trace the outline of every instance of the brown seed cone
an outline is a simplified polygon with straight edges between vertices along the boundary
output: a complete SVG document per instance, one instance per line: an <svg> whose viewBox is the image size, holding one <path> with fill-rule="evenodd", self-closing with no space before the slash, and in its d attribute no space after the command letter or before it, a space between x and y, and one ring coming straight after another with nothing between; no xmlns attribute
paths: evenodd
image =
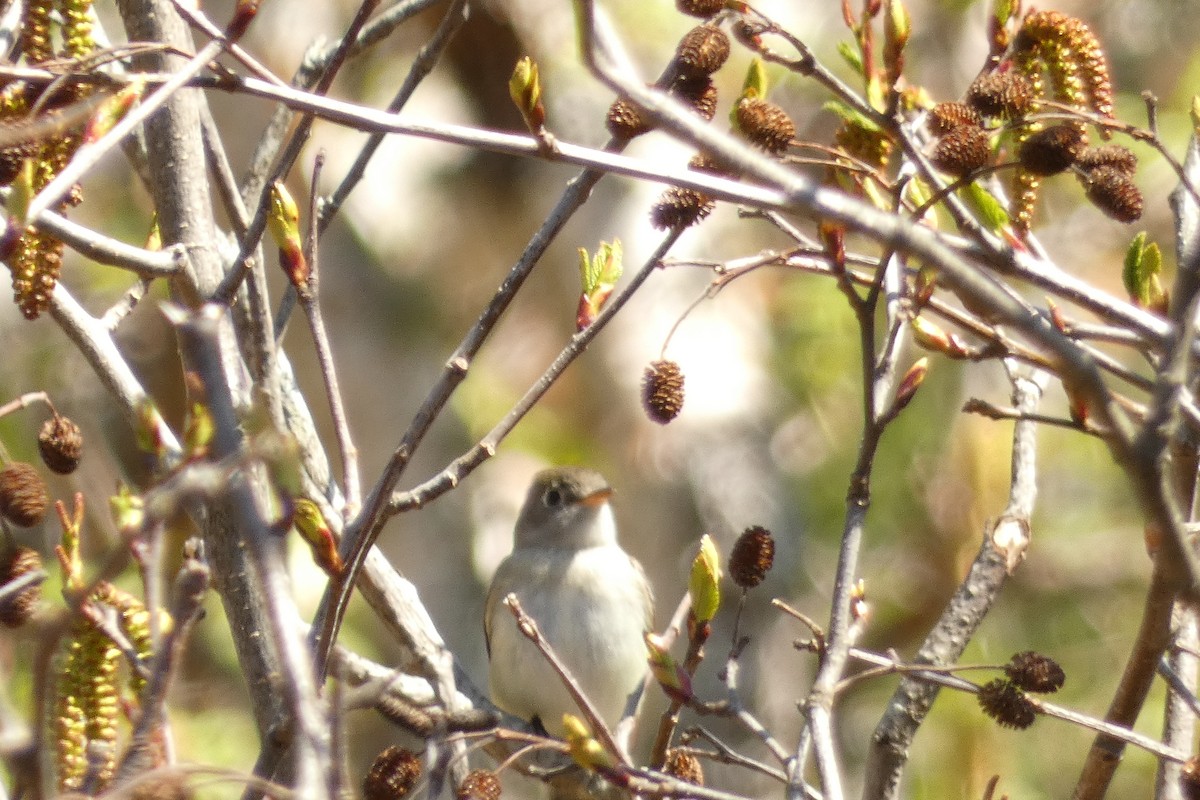
<svg viewBox="0 0 1200 800"><path fill-rule="evenodd" d="M1188 759L1182 767L1180 775L1180 786L1184 800L1200 800L1200 754Z"/></svg>
<svg viewBox="0 0 1200 800"><path fill-rule="evenodd" d="M932 156L932 163L941 171L960 177L984 166L990 161L992 154L988 133L980 128L960 125L940 138Z"/></svg>
<svg viewBox="0 0 1200 800"><path fill-rule="evenodd" d="M645 369L643 380L643 404L646 412L650 419L664 425L671 421L680 413L684 400L684 376L677 362L663 359L654 361Z"/></svg>
<svg viewBox="0 0 1200 800"><path fill-rule="evenodd" d="M752 588L763 582L767 572L772 568L775 551L775 544L771 532L760 526L754 526L747 529L739 536L732 550L729 562L729 572L736 585L745 588Z"/></svg>
<svg viewBox="0 0 1200 800"><path fill-rule="evenodd" d="M1142 193L1132 181L1127 173L1112 167L1100 167L1086 174L1086 194L1089 200L1108 216L1123 223L1130 223L1140 219L1143 211L1144 201Z"/></svg>
<svg viewBox="0 0 1200 800"><path fill-rule="evenodd" d="M1074 164L1087 145L1082 129L1077 124L1065 123L1052 126L1034 133L1022 141L1018 149L1018 158L1023 168L1036 175L1043 176L1053 175L1064 171Z"/></svg>
<svg viewBox="0 0 1200 800"><path fill-rule="evenodd" d="M625 98L619 98L611 104L606 117L606 128L615 137L630 139L648 132L654 128L644 117L635 105Z"/></svg>
<svg viewBox="0 0 1200 800"><path fill-rule="evenodd" d="M1059 690L1065 682L1065 674L1060 665L1052 659L1034 651L1023 651L1014 655L1004 669L1006 675L1013 684L1022 690L1039 693L1053 693Z"/></svg>
<svg viewBox="0 0 1200 800"><path fill-rule="evenodd" d="M661 230L667 230L679 227L688 227L700 221L709 215L715 207L715 201L707 195L696 190L677 187L671 187L666 190L651 210L651 222L654 227Z"/></svg>
<svg viewBox="0 0 1200 800"><path fill-rule="evenodd" d="M10 462L0 472L0 513L16 525L23 527L31 527L40 523L50 502L46 486L39 472L30 464L23 462Z"/></svg>
<svg viewBox="0 0 1200 800"><path fill-rule="evenodd" d="M978 694L978 701L983 711L1002 726L1020 730L1031 726L1036 718L1035 708L1022 691L1011 682L1005 679L997 678L982 686Z"/></svg>
<svg viewBox="0 0 1200 800"><path fill-rule="evenodd" d="M936 135L941 136L962 125L978 127L982 126L982 118L979 112L973 107L964 103L954 102L943 102L935 105L929 112L929 125L932 132Z"/></svg>
<svg viewBox="0 0 1200 800"><path fill-rule="evenodd" d="M729 57L731 48L730 40L726 34L714 25L705 24L695 27L684 36L678 44L675 57L678 74L684 78L695 78L706 77L717 71Z"/></svg>
<svg viewBox="0 0 1200 800"><path fill-rule="evenodd" d="M456 791L456 797L460 800L498 800L501 796L501 782L494 772L478 769L468 773Z"/></svg>
<svg viewBox="0 0 1200 800"><path fill-rule="evenodd" d="M757 98L743 98L736 107L736 116L738 128L751 143L771 153L778 153L785 150L795 136L795 126L789 115L779 105Z"/></svg>
<svg viewBox="0 0 1200 800"><path fill-rule="evenodd" d="M1098 147L1084 150L1080 155L1076 163L1082 170L1089 171L1101 167L1110 167L1132 176L1136 170L1138 162L1137 156L1128 148L1118 145L1105 145Z"/></svg>
<svg viewBox="0 0 1200 800"><path fill-rule="evenodd" d="M697 78L676 80L671 88L671 92L683 102L691 106L698 115L707 121L711 121L715 115L718 99L718 91L713 81L706 76Z"/></svg>
<svg viewBox="0 0 1200 800"><path fill-rule="evenodd" d="M16 628L24 624L32 615L41 597L41 584L35 584L24 589L0 603L0 623L10 628ZM0 562L0 585L4 585L17 578L36 570L42 569L42 561L37 551L26 547L13 547Z"/></svg>
<svg viewBox="0 0 1200 800"><path fill-rule="evenodd" d="M692 16L703 18L708 18L718 13L724 8L725 0L676 0L676 7L682 13Z"/></svg>
<svg viewBox="0 0 1200 800"><path fill-rule="evenodd" d="M43 461L49 469L58 474L69 474L75 471L81 459L83 444L82 434L78 425L67 417L56 414L44 422L38 437L39 451Z"/></svg>
<svg viewBox="0 0 1200 800"><path fill-rule="evenodd" d="M673 749L669 751L663 771L668 774L673 776L684 782L699 786L705 786L703 769L701 763L697 757L678 749Z"/></svg>
<svg viewBox="0 0 1200 800"><path fill-rule="evenodd" d="M375 758L363 782L363 792L364 800L396 800L405 796L413 789L421 775L421 762L417 755L411 751L398 746L390 746L384 750Z"/></svg>
<svg viewBox="0 0 1200 800"><path fill-rule="evenodd" d="M974 81L968 91L967 102L984 116L989 117L1009 119L1021 117L1029 111L1035 94L1033 85L1027 77L1014 71L988 73L980 76Z"/></svg>

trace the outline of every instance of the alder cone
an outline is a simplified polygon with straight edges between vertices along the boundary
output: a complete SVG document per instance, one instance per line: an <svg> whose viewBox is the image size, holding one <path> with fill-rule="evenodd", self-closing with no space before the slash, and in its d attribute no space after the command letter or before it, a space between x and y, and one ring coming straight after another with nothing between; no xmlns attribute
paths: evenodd
<svg viewBox="0 0 1200 800"><path fill-rule="evenodd" d="M70 474L77 468L82 456L83 440L79 426L67 417L56 414L44 423L38 438L39 452L45 465L57 474Z"/></svg>
<svg viewBox="0 0 1200 800"><path fill-rule="evenodd" d="M417 755L407 749L397 746L390 746L384 750L375 758L363 782L363 792L364 800L397 800L408 795L416 785L421 775L421 762Z"/></svg>
<svg viewBox="0 0 1200 800"><path fill-rule="evenodd" d="M38 525L44 517L49 501L47 488L38 471L30 464L23 462L11 462L0 471L0 514L20 527L32 527Z"/></svg>
<svg viewBox="0 0 1200 800"><path fill-rule="evenodd" d="M656 360L646 368L643 381L643 402L647 415L654 421L664 425L674 419L681 411L684 399L684 377L678 363L668 360Z"/></svg>
<svg viewBox="0 0 1200 800"><path fill-rule="evenodd" d="M1086 194L1089 200L1108 216L1123 223L1130 223L1140 219L1144 206L1144 199L1142 193L1130 178L1128 173L1112 167L1103 167L1092 170L1087 176Z"/></svg>
<svg viewBox="0 0 1200 800"><path fill-rule="evenodd" d="M795 136L795 125L786 111L776 104L757 98L750 97L741 99L736 108L736 116L739 129L751 143L771 153L778 153L786 149Z"/></svg>
<svg viewBox="0 0 1200 800"><path fill-rule="evenodd" d="M969 126L959 126L940 138L932 156L932 162L939 170L955 176L962 177L984 166L990 161L992 153L988 134L983 129Z"/></svg>
<svg viewBox="0 0 1200 800"><path fill-rule="evenodd" d="M41 597L41 584L34 584L24 589L0 603L0 623L10 628L19 627L30 619ZM36 570L42 569L42 560L37 551L27 547L13 547L0 563L0 585L5 585L11 581Z"/></svg>

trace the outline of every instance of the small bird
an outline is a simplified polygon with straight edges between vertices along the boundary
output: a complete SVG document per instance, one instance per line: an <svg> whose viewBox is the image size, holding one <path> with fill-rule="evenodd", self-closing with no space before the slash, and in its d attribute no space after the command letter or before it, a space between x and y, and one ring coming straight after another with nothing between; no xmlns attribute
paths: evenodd
<svg viewBox="0 0 1200 800"><path fill-rule="evenodd" d="M501 563L488 592L484 623L490 661L489 676L492 699L501 709L538 724L551 735L563 737L562 714L581 715L559 678L533 643L521 634L503 600L512 592L530 615L610 728L623 716L630 695L639 687L648 666L643 636L652 623L652 593L641 566L618 545L614 515L609 500L613 491L602 475L588 468L565 467L546 470L535 476L515 526L513 552Z"/></svg>

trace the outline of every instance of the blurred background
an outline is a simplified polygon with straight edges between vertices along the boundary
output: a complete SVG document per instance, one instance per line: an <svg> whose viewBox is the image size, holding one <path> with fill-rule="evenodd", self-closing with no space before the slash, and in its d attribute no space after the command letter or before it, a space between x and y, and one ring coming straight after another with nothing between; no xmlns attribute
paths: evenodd
<svg viewBox="0 0 1200 800"><path fill-rule="evenodd" d="M808 632L769 606L776 596L824 623L861 419L858 336L847 302L827 279L775 269L753 271L689 313L668 343L668 333L714 276L698 265L788 246L772 228L722 205L704 224L687 232L671 255L681 262L659 271L489 460L451 493L388 524L379 544L395 566L416 584L440 631L478 685L487 685L480 615L491 572L509 549L512 523L529 477L545 464L587 463L613 483L624 545L646 565L656 587L661 627L682 596L698 537L712 533L724 553L750 524L772 529L779 547L775 570L747 599L742 631L751 636L742 683L749 705L784 744L794 744L815 659L791 646ZM366 482L372 483L435 379L575 170L396 136L385 145L321 245L322 297ZM999 364L957 364L934 356L928 381L886 437L879 455L861 571L874 615L863 645L911 656L977 552L986 524L1007 502L1011 425L957 413L969 396L1007 405L1008 387ZM1103 715L1139 621L1149 566L1129 489L1100 441L1048 427L1040 432L1039 489L1032 549L966 655L965 663L1002 664L1017 650L1038 649L1058 659L1069 677L1058 701L1087 714ZM610 177L559 237L495 332L406 473L405 489L431 477L488 431L544 370L573 332L579 286L576 249L620 238L632 272L661 240L647 216L662 188ZM612 98L578 64L570 3L472 2L472 17L405 111L411 118L521 131L506 88L514 61L528 54L540 64L550 128L559 139L597 147L607 140L602 118ZM1048 718L1021 733L1003 730L981 715L973 698L944 691L914 744L905 795L914 798L979 797L993 773L1012 798L1067 795L1092 736ZM31 324L3 303L0 330L5 339L0 401L40 388L84 428L89 448L81 472L51 484L56 498L84 491L90 510L87 547L97 558L116 546L105 500L119 482L142 480L130 430L88 368L48 317ZM1181 157L1191 128L1186 114L1200 74L1184 1L1110 2L1056 5L1088 22L1108 48L1121 119L1144 125L1143 90L1158 96L1161 135ZM180 758L249 770L255 758L253 723L217 598L194 638L172 702ZM1087 204L1073 179L1050 179L1034 230L1063 267L1119 296L1122 252L1135 231L1146 229L1171 259L1170 170L1145 147L1133 146L1143 160L1136 179L1148 198L1146 215L1136 227L1120 226ZM988 3L913 1L908 78L939 100L959 99L984 61ZM299 3L267 3L243 44L287 79L314 37L338 38L356 7L351 2ZM332 95L378 106L386 104L445 9L437 5L345 68ZM143 303L118 331L122 348L170 421L184 414L176 352L157 305L161 293ZM74 217L131 243L144 241L150 226L150 201L115 157L85 183L85 201ZM615 0L606 5L634 61L650 81L672 56L675 41L694 24L666 0ZM764 0L758 6L808 43L817 57L851 81L835 45L849 39L835 1L799 4ZM859 683L837 708L845 774L857 788L861 759L896 679ZM686 375L686 401L681 416L665 428L648 421L639 405L642 373L664 346ZM802 139L829 141L837 122L814 83L773 68L771 97L790 111ZM242 170L271 110L258 101L220 94L210 97L236 168ZM366 136L320 122L289 185L302 198L317 148L329 156L320 191L331 191ZM97 314L129 287L127 276L68 255L63 281ZM0 658L14 679L0 694L8 713L28 714L34 634L2 632ZM329 443L332 437L306 324L297 316L284 343ZM352 775L361 776L376 751L406 738L369 712L352 715ZM396 653L365 606L355 607L341 641L386 664ZM0 420L0 436L14 458L32 459L40 414L28 412ZM722 612L698 684L715 699L735 602ZM1131 749L1111 793L1147 795L1155 761ZM294 548L297 599L310 614L324 581L303 548ZM658 133L637 140L628 153L663 163L685 163L691 152ZM737 48L718 78L720 124L742 81L750 56ZM765 796L778 790L754 777L714 769L710 784ZM41 528L17 536L49 553L60 530L50 516ZM760 759L768 754L729 727L704 720L738 749ZM1138 727L1158 736L1162 694L1159 686ZM1062 392L1053 386L1042 410L1065 416ZM234 797L240 789L227 785L204 789L204 796ZM121 26L106 4L99 10L115 39ZM224 20L230 4L215 3L205 11ZM283 280L270 267L276 299Z"/></svg>

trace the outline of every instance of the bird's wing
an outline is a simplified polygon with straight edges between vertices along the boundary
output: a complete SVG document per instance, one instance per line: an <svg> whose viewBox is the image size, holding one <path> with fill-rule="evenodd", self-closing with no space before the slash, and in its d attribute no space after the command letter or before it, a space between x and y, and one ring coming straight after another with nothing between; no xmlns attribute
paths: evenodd
<svg viewBox="0 0 1200 800"><path fill-rule="evenodd" d="M637 559L630 556L630 561L641 578L643 609L643 614L645 625L645 631L654 631L654 597L652 587L647 577L644 569Z"/></svg>

